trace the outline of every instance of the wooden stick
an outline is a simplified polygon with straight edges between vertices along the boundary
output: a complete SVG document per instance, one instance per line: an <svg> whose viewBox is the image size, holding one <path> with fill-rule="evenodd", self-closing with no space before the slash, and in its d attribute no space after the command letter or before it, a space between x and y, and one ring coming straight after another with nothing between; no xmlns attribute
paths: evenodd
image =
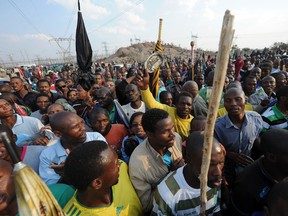
<svg viewBox="0 0 288 216"><path fill-rule="evenodd" d="M190 45L191 47L191 63L192 67L191 65L192 69L191 67L191 74L193 82L194 80L194 41L191 41Z"/></svg>
<svg viewBox="0 0 288 216"><path fill-rule="evenodd" d="M161 17L159 20L159 25L158 36L158 40L161 41L162 33L162 26L163 20Z"/></svg>
<svg viewBox="0 0 288 216"><path fill-rule="evenodd" d="M204 133L204 142L203 155L202 160L201 173L199 177L201 189L201 197L200 215L205 216L207 198L206 193L207 183L207 179L210 163L211 158L212 144L214 133L214 129L215 123L223 89L224 83L228 62L230 50L234 34L233 25L234 20L234 16L231 15L229 10L227 10L223 19L222 29L220 37L219 48L217 56L212 92L209 101L209 108L207 118L207 124Z"/></svg>

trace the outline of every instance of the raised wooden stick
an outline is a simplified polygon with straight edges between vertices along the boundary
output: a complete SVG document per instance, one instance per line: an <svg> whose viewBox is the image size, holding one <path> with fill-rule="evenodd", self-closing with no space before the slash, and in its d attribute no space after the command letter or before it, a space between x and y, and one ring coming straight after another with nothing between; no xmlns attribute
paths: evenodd
<svg viewBox="0 0 288 216"><path fill-rule="evenodd" d="M201 190L201 198L200 215L205 216L207 198L206 193L207 183L207 179L210 163L211 158L212 144L214 132L214 128L222 92L228 63L229 55L230 50L234 34L233 24L234 20L234 16L231 15L229 10L227 10L223 19L222 29L220 38L218 54L217 53L216 67L215 71L212 91L209 102L209 108L207 118L207 122L206 127L204 133L204 143L202 163L200 177L199 175Z"/></svg>
<svg viewBox="0 0 288 216"><path fill-rule="evenodd" d="M191 41L190 45L191 47L191 63L192 67L191 70L192 70L191 73L192 79L194 82L194 41Z"/></svg>

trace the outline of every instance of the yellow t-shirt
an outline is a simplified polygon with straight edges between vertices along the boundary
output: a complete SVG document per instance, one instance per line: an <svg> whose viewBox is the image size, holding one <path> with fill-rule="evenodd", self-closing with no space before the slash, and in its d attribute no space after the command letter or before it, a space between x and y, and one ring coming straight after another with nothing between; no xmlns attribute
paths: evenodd
<svg viewBox="0 0 288 216"><path fill-rule="evenodd" d="M186 140L190 133L190 123L194 116L190 115L189 119L184 119L180 118L177 114L176 108L168 106L169 105L162 104L156 101L153 96L149 89L149 88L145 90L141 90L141 94L143 102L145 103L146 107L150 109L152 108L156 108L161 109L167 111L174 122L175 127L175 131L180 135L183 141Z"/></svg>
<svg viewBox="0 0 288 216"><path fill-rule="evenodd" d="M141 204L131 183L128 173L128 168L127 164L120 160L121 163L119 175L119 180L117 184L112 187L112 201L111 205L104 207L87 207L83 205L76 199L77 190L74 195L64 208L64 210L68 216L89 216L93 215L98 216L96 215L107 216L125 216L136 215L134 216L142 215L142 208Z"/></svg>

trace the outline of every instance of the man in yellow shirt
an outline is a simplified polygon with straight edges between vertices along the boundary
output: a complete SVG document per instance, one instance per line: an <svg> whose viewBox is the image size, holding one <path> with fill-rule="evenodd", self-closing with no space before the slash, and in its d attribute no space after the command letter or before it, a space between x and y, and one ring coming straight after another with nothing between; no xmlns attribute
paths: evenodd
<svg viewBox="0 0 288 216"><path fill-rule="evenodd" d="M115 216L142 215L142 206L130 181L128 174L128 169L126 164L118 159L116 152L103 141L90 141L73 150L69 155L66 161L65 166L64 175L68 182L74 186L77 190L74 195L64 208L67 215L72 216L76 216L104 215Z"/></svg>
<svg viewBox="0 0 288 216"><path fill-rule="evenodd" d="M190 127L190 123L193 118L193 116L189 113L191 113L193 100L192 95L188 92L182 92L178 94L175 100L175 104L176 108L168 106L169 105L162 104L156 101L149 89L149 75L147 69L144 73L144 74L140 71L138 71L138 73L136 77L136 82L138 86L141 90L141 93L142 99L148 109L154 108L158 108L167 111L174 122L175 130L178 134L179 133L183 140L186 140L189 134Z"/></svg>

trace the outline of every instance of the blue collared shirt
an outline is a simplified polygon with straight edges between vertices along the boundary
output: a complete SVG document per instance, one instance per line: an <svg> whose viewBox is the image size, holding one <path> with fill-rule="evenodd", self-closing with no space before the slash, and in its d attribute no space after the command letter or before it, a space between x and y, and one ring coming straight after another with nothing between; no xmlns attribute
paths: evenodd
<svg viewBox="0 0 288 216"><path fill-rule="evenodd" d="M258 137L263 127L263 121L261 117L257 112L251 111L245 111L244 121L243 122L241 128L239 128L234 124L231 121L228 114L221 117L216 120L214 132L214 136L225 148L227 152L243 153L248 156L251 156L251 151L254 142ZM242 171L242 167L237 166L233 161L226 157L225 163L224 172L227 178L232 177L233 179L234 173L238 173Z"/></svg>
<svg viewBox="0 0 288 216"><path fill-rule="evenodd" d="M62 162L67 159L68 153L67 155L65 148L61 145L60 138L55 144L42 151L40 157L39 174L40 176L46 184L52 184L57 183L61 176L56 173L55 173L54 169L50 168L51 163L58 164ZM102 140L106 142L106 140L100 133L96 132L86 132L86 142L94 140Z"/></svg>
<svg viewBox="0 0 288 216"><path fill-rule="evenodd" d="M250 156L252 147L255 140L259 135L263 127L263 121L261 116L257 113L253 111L245 111L244 121L241 128L239 128L234 124L231 121L227 114L217 119L215 125L214 135L217 140L222 144L223 144L226 150L227 151L246 154L246 155Z"/></svg>

